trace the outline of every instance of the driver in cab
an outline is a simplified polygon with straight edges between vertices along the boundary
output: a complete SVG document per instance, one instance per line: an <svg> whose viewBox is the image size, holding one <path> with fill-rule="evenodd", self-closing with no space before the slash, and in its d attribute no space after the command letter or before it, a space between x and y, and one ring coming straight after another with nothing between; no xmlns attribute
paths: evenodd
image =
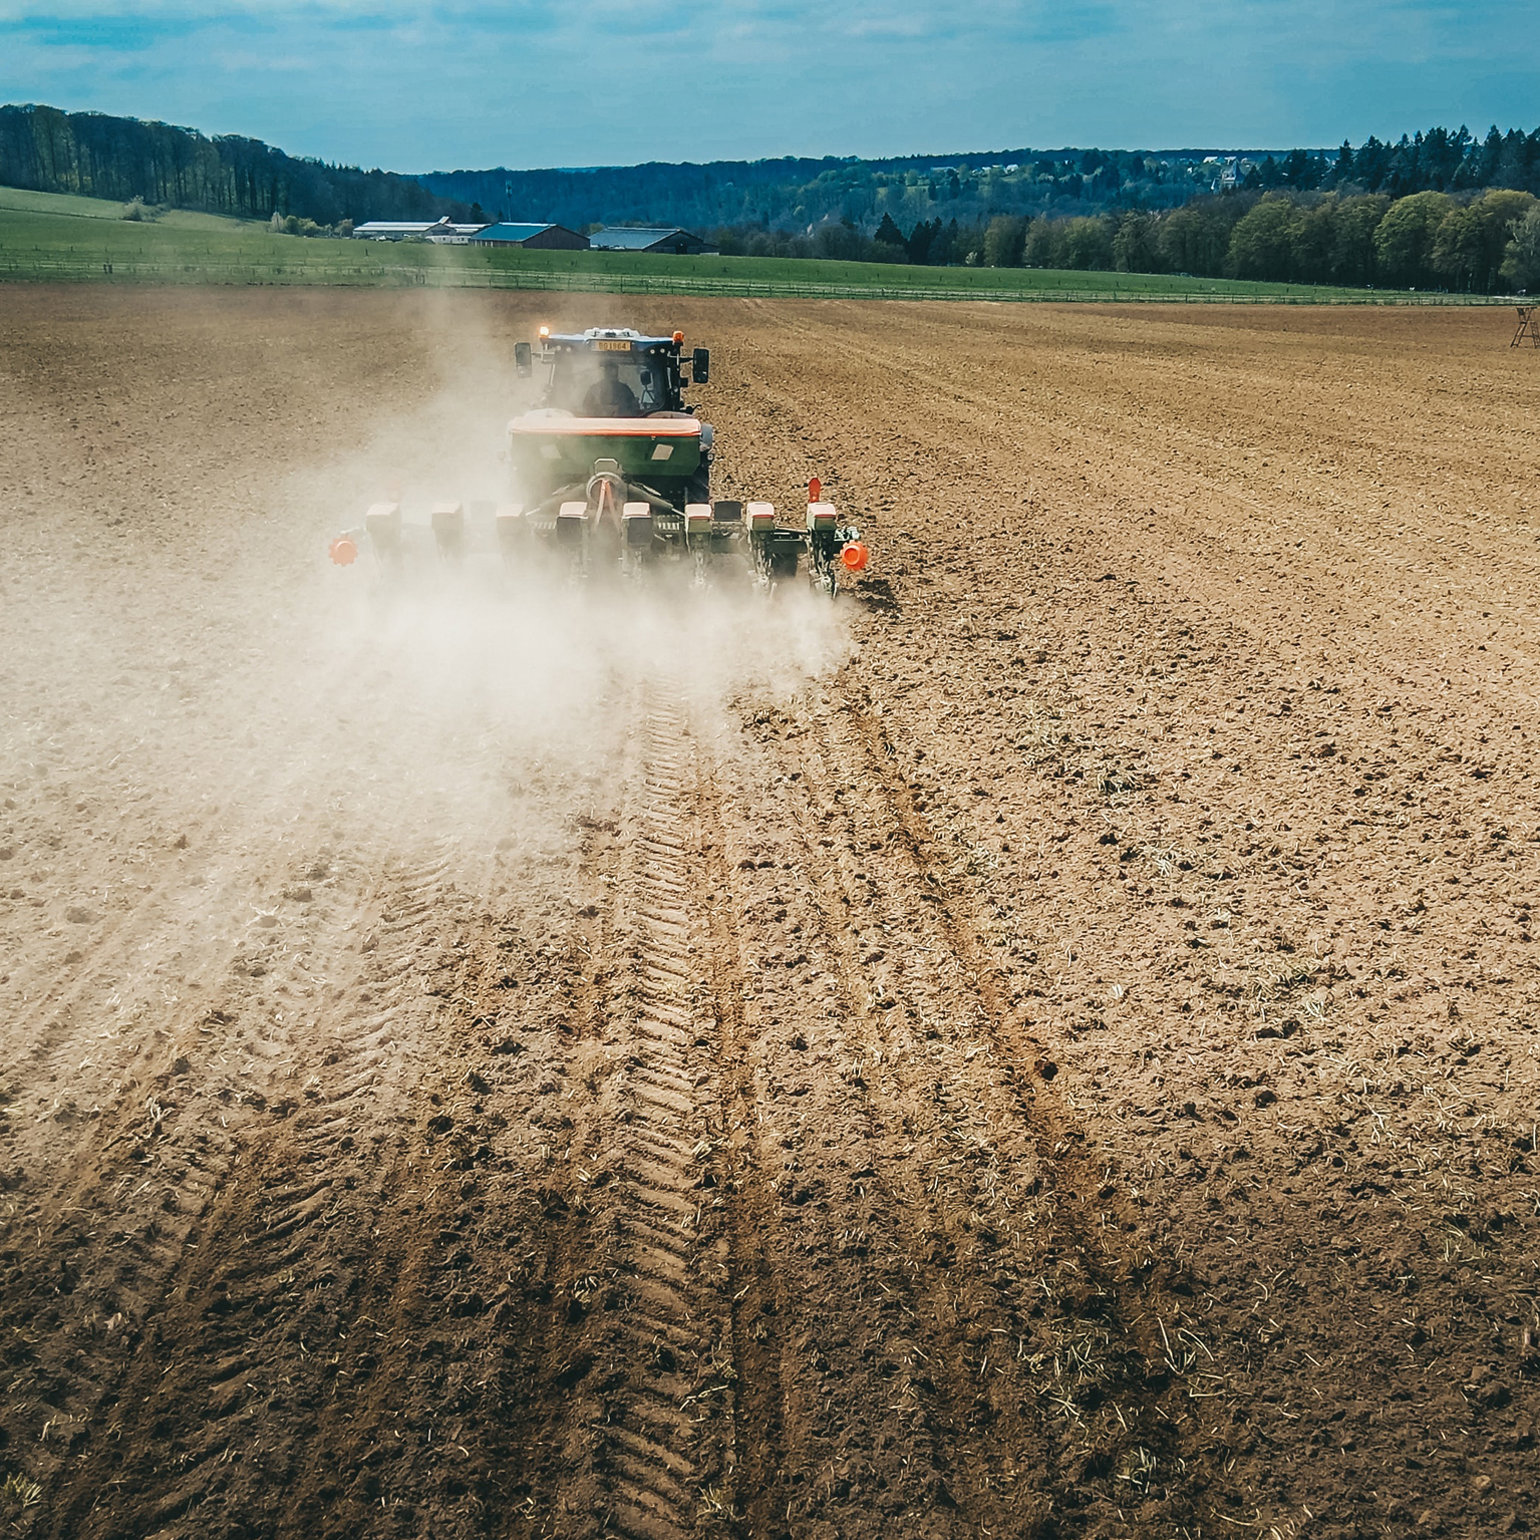
<svg viewBox="0 0 1540 1540"><path fill-rule="evenodd" d="M634 417L641 414L637 395L619 376L619 365L614 359L601 359L599 377L583 397L583 415L590 418L611 418Z"/></svg>

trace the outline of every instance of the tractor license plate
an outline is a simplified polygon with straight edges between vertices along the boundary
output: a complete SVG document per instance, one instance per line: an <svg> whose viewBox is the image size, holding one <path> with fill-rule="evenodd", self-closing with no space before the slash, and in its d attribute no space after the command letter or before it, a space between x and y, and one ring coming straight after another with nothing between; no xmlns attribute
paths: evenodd
<svg viewBox="0 0 1540 1540"><path fill-rule="evenodd" d="M601 351L631 352L631 345L630 341L601 339L596 342L596 350Z"/></svg>

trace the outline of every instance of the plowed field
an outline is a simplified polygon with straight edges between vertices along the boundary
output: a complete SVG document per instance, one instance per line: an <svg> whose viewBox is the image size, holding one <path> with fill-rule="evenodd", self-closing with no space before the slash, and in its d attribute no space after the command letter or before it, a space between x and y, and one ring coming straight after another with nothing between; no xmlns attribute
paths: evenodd
<svg viewBox="0 0 1540 1540"><path fill-rule="evenodd" d="M0 305L0 1531L31 1537L434 1536L960 1540L964 1537L1481 1535L1526 1530L1535 1511L1540 1370L1540 999L1533 941L1540 872L1540 492L1533 477L1540 358L1508 347L1504 314L613 301L519 297L7 288ZM674 328L711 347L722 491L791 506L811 473L864 529L874 567L840 602L523 590L433 575L393 595L324 561L325 539L381 493L489 495L517 339L541 322Z"/></svg>

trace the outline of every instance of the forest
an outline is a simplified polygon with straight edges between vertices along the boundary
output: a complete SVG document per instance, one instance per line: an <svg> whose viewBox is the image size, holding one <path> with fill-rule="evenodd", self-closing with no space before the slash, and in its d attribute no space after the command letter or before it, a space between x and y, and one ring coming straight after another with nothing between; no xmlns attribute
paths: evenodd
<svg viewBox="0 0 1540 1540"><path fill-rule="evenodd" d="M0 184L38 191L77 194L153 207L166 206L265 220L276 214L333 228L347 220L436 218L442 213L463 214L462 205L434 193L409 177L292 157L257 140L231 134L209 138L191 129L91 112L67 113L45 105L0 106Z"/></svg>

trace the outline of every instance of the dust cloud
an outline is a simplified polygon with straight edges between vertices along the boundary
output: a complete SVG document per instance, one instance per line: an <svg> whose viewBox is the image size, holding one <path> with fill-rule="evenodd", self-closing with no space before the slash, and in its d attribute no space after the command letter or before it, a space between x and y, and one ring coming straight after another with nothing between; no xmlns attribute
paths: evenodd
<svg viewBox="0 0 1540 1540"><path fill-rule="evenodd" d="M513 835L550 840L624 746L647 692L687 693L707 710L747 691L781 696L835 664L849 646L838 608L798 583L763 595L736 568L713 587L576 578L546 563L508 571L487 528L476 530L463 564L440 562L426 520L434 500L509 500L508 470L496 458L508 412L521 405L517 387L495 361L471 366L414 413L383 416L349 453L275 477L259 516L230 524L216 541L59 560L52 551L11 577L6 617L9 712L0 776L17 785L49 783L62 807L77 788L118 826L160 844L200 833L262 860L261 846L286 839L410 855L431 840L482 846ZM361 524L364 507L380 497L400 497L406 514L408 558L399 571L381 568L366 543L355 566L337 569L325 559L329 535Z"/></svg>
<svg viewBox="0 0 1540 1540"><path fill-rule="evenodd" d="M434 499L509 496L497 453L509 390L473 370L419 410L378 414L342 453L301 466L209 473L208 489L156 479L64 493L40 516L18 519L0 593L0 1013L38 1028L12 1056L10 1089L41 1117L62 1093L89 1104L79 1065L121 1092L131 1064L160 1038L148 1024L198 1010L232 979L272 978L284 961L329 973L356 950L385 891L457 892L509 913L562 913L586 827L610 815L652 702L686 697L704 722L745 697L784 698L839 661L849 646L840 609L798 587L761 595L743 575L719 587L584 581L545 566L510 572L489 539L455 568L439 562L425 520ZM327 561L327 541L381 495L399 495L415 531L413 559L399 573L382 570L367 549L345 570ZM59 1131L47 1123L14 1156L41 1168Z"/></svg>

